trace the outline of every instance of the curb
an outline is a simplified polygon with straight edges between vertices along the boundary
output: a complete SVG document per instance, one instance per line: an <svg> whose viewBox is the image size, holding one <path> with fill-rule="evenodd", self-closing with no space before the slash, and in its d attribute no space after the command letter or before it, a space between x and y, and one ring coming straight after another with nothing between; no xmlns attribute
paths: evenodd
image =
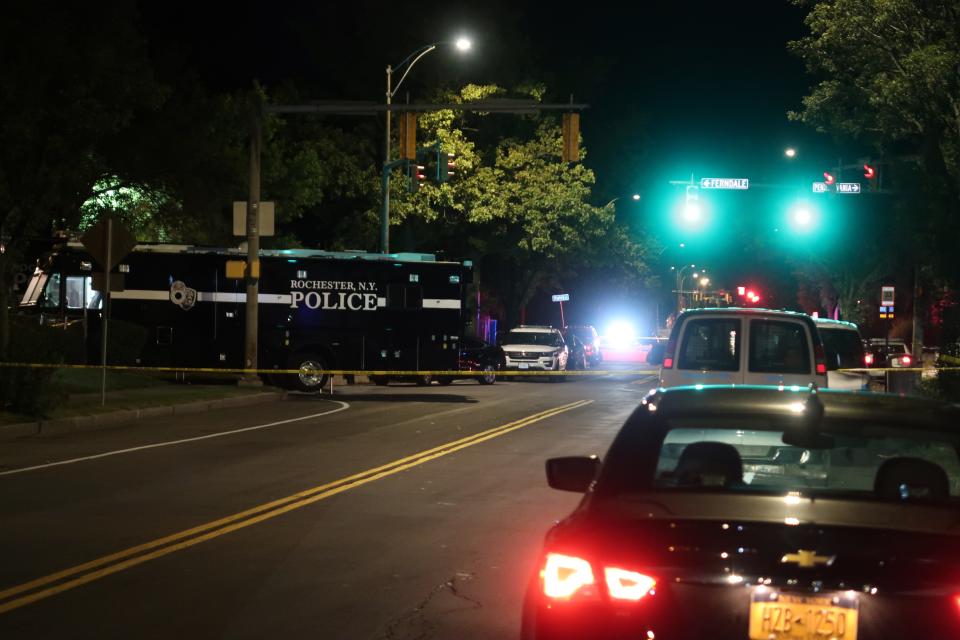
<svg viewBox="0 0 960 640"><path fill-rule="evenodd" d="M0 442L13 440L24 437L48 437L80 432L114 428L148 418L193 414L222 409L248 406L284 400L287 396L286 392L266 392L215 400L204 400L181 404L137 409L120 410L99 414L22 423L0 426Z"/></svg>

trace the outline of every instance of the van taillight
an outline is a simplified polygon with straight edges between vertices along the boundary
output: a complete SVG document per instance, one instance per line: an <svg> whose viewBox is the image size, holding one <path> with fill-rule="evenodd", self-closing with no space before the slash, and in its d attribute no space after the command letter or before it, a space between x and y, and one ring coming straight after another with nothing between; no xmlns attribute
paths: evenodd
<svg viewBox="0 0 960 640"><path fill-rule="evenodd" d="M668 341L664 351L664 356L662 362L662 367L666 369L670 369L673 367L674 353L676 342L672 337Z"/></svg>
<svg viewBox="0 0 960 640"><path fill-rule="evenodd" d="M815 352L816 374L821 375L825 375L827 372L825 353L822 343L815 346Z"/></svg>

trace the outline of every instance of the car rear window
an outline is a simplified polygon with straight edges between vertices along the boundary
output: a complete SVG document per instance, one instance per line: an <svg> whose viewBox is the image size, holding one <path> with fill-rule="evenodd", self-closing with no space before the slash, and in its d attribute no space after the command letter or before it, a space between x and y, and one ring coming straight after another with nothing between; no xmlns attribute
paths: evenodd
<svg viewBox="0 0 960 640"><path fill-rule="evenodd" d="M652 484L656 488L707 489L731 492L749 492L841 494L897 501L909 499L951 501L960 497L960 464L956 437L939 432L925 432L868 425L852 430L824 431L830 446L807 448L783 443L783 430L751 428L749 422L740 427L715 428L686 420L666 433L661 445Z"/></svg>
<svg viewBox="0 0 960 640"><path fill-rule="evenodd" d="M733 318L703 318L688 320L685 325L682 344L680 350L677 365L679 369L687 369L721 371L738 371L740 367L740 320Z"/></svg>
<svg viewBox="0 0 960 640"><path fill-rule="evenodd" d="M749 371L761 373L807 374L811 372L810 349L804 325L798 322L769 320L752 320L750 327Z"/></svg>
<svg viewBox="0 0 960 640"><path fill-rule="evenodd" d="M844 368L855 368L863 365L863 346L858 332L852 329L826 328L820 327L819 332L824 345L828 369L833 370Z"/></svg>

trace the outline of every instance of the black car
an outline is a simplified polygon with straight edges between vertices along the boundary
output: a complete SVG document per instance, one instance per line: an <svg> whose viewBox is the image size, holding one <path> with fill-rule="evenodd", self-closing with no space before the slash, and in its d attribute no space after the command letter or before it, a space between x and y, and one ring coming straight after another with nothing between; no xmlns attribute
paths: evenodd
<svg viewBox="0 0 960 640"><path fill-rule="evenodd" d="M599 366L603 360L600 348L600 338L595 328L591 325L569 325L564 328L563 333L565 339L568 343L572 343L582 352L578 355L577 363L582 361L583 365L569 368L594 368Z"/></svg>
<svg viewBox="0 0 960 640"><path fill-rule="evenodd" d="M587 492L576 511L550 529L525 599L522 638L592 638L827 639L960 638L960 406L873 394L820 391L794 387L682 387L652 392L633 413L614 440L603 463L596 457L553 458L547 462L548 484L557 489Z"/></svg>
<svg viewBox="0 0 960 640"><path fill-rule="evenodd" d="M450 385L454 379L467 378L475 380L481 384L486 385L495 384L497 372L503 370L505 361L503 349L474 337L464 337L460 344L459 364L458 368L460 371L483 372L483 375L442 376L437 379L441 385Z"/></svg>

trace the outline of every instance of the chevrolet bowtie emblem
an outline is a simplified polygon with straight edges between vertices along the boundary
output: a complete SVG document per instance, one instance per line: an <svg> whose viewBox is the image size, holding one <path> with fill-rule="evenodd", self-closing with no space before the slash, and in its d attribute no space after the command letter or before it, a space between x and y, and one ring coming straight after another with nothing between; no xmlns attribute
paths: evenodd
<svg viewBox="0 0 960 640"><path fill-rule="evenodd" d="M813 568L819 565L831 566L835 559L835 556L821 556L816 554L816 551L800 549L796 553L783 555L781 559L781 563L795 563L801 568Z"/></svg>

